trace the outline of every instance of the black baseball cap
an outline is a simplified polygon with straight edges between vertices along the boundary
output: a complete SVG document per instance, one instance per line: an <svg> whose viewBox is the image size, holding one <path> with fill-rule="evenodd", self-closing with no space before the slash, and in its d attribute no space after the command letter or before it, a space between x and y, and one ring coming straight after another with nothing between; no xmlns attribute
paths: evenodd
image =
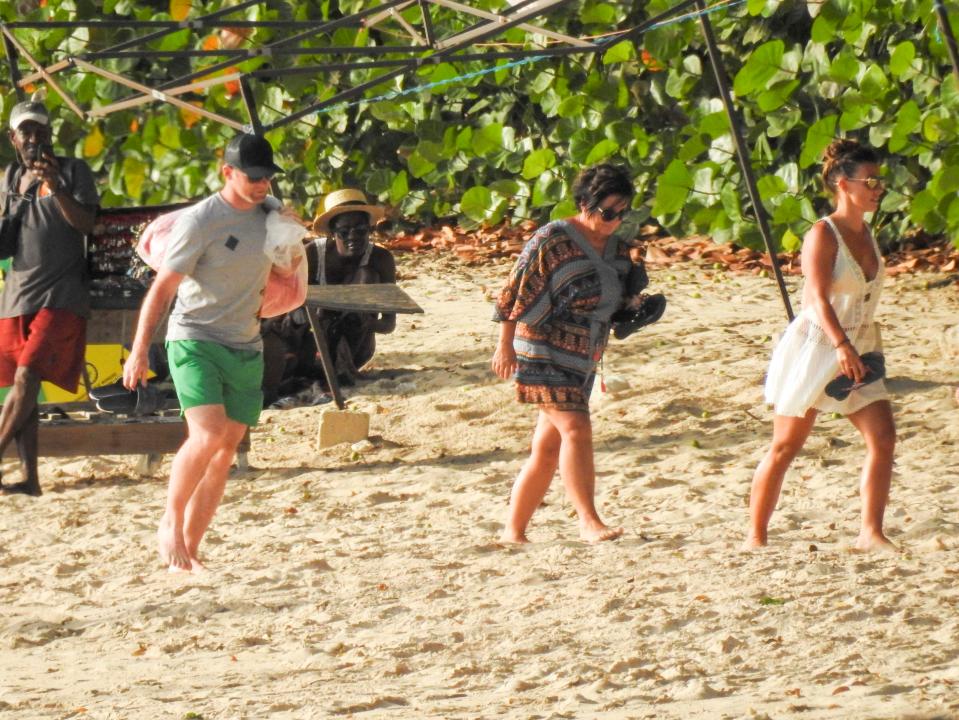
<svg viewBox="0 0 959 720"><path fill-rule="evenodd" d="M258 180L284 171L273 162L273 150L269 142L262 136L250 133L244 133L236 136L228 143L224 155L224 163L241 171L252 180Z"/></svg>

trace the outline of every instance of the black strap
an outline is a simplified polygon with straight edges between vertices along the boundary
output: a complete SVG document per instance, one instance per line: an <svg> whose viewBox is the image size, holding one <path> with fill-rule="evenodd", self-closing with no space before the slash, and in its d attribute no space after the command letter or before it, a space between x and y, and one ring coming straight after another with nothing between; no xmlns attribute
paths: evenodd
<svg viewBox="0 0 959 720"><path fill-rule="evenodd" d="M17 163L12 163L5 168L3 178L3 189L4 193L3 210L3 217L10 215L10 201L11 195L18 196L19 192L18 184L22 175L22 167ZM17 207L16 217L21 218L25 212L27 207L34 197L33 195L24 195Z"/></svg>
<svg viewBox="0 0 959 720"><path fill-rule="evenodd" d="M4 194L3 205L3 216L6 217L9 213L10 196L12 191L14 176L19 168L18 163L12 163L5 168L3 178L3 190Z"/></svg>

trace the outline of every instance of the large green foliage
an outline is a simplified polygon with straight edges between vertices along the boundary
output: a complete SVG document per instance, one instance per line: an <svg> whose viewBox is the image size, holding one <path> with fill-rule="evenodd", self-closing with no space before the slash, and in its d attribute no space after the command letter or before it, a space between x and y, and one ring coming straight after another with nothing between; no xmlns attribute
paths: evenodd
<svg viewBox="0 0 959 720"><path fill-rule="evenodd" d="M287 173L280 182L283 192L310 213L320 195L342 184L359 184L406 215L426 220L453 215L474 224L571 214L570 182L581 167L607 159L631 166L638 188L636 220L653 218L675 234L701 233L755 247L761 242L696 19L661 26L635 41L605 46L603 52L517 63L500 61L494 72L475 74L484 64L452 62L429 66L365 92L366 101L393 92L392 98L339 106L269 133ZM790 250L827 204L815 175L822 150L837 135L855 136L887 152L890 186L879 217L887 243L912 225L959 239L958 91L929 0L811 0L807 2L749 1L711 13L762 195L777 241ZM86 158L106 179L104 204L158 203L201 195L217 185L218 151L234 131L155 102L92 122L78 119L50 92L60 145ZM285 76L277 81L252 83L264 123L386 72L375 69ZM671 0L621 4L583 0L552 13L540 22L570 35L591 36L634 25L674 4ZM170 2L53 0L26 15L31 18L169 17ZM131 37L131 31L20 31L17 37L45 62ZM244 12L249 19L329 18L370 6L360 0L314 0L310 2L268 2ZM83 105L101 106L127 96L130 91L93 75L72 71L58 77ZM189 61L136 58L100 64L155 85L190 71ZM315 40L315 46L408 44L398 25L383 24L371 30L341 29ZM239 94L228 84L192 97L210 110L246 121ZM441 36L469 26L466 17L434 6L432 18ZM151 44L156 49L199 47L205 38L184 30ZM494 40L534 49L543 40L514 27ZM273 68L329 61L329 56L270 58ZM280 37L275 30L259 29L249 40L259 46ZM13 3L1 3L4 20L22 19ZM505 0L472 0L474 6L501 10ZM5 119L14 94L6 86L0 116ZM266 57L238 64L245 71L265 65ZM225 6L224 0L207 0L202 13ZM416 6L402 12L411 23L419 23Z"/></svg>

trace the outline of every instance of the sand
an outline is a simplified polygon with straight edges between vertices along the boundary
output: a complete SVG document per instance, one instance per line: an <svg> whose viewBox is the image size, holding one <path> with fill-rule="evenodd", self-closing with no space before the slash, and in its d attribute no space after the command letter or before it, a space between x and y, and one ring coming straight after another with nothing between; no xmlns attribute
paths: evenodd
<svg viewBox="0 0 959 720"><path fill-rule="evenodd" d="M487 371L497 329L490 321L490 301L509 265L469 268L433 254L399 259L401 282L428 314L401 317L395 334L384 339L367 379L350 393L352 407L371 413L371 441L319 451L313 447L322 406L268 412L254 434L249 471L234 473L204 548L210 575L168 575L155 556L154 534L164 498L168 457L154 477L137 477L135 457L97 457L42 461L43 498L0 497L0 717L5 718L654 718L959 718L959 492L959 412L951 396L959 375L954 357L940 349L941 330L957 320L956 286L935 286L940 276L902 275L888 282L880 310L900 441L886 532L904 551L897 556L869 556L851 550L858 528L858 475L864 447L847 421L825 416L788 476L766 551L742 554L749 480L769 438L770 416L761 399L761 381L772 343L785 320L773 281L688 265L651 269L651 291L663 290L671 303L662 322L610 348L604 368L610 392L594 397L598 498L604 518L628 528L620 542L582 545L558 481L531 523L529 547L497 545L510 485L526 455L535 411L514 403L512 387Z"/></svg>

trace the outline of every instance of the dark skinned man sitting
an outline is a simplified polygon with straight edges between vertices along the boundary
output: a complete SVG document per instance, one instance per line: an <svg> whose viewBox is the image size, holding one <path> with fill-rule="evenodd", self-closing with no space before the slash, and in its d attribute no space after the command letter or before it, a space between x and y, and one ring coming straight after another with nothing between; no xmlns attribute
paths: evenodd
<svg viewBox="0 0 959 720"><path fill-rule="evenodd" d="M396 283L395 261L389 250L372 244L370 237L374 226L384 215L384 208L369 204L363 192L355 189L342 189L329 194L324 200L321 213L316 217L313 228L319 237L306 247L311 285L336 285ZM277 399L281 386L294 378L323 379L323 373L304 312L299 310L263 323L265 353L264 396L268 405ZM391 313L323 312L322 325L339 383L353 385L360 369L370 361L375 351L375 335L394 332L397 317Z"/></svg>

